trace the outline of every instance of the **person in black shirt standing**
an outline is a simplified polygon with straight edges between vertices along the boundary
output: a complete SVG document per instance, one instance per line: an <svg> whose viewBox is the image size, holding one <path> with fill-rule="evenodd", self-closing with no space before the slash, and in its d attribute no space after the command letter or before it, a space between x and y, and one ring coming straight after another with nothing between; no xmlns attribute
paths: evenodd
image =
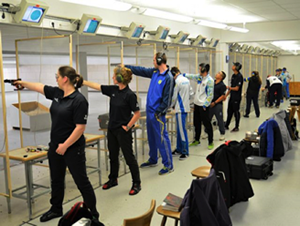
<svg viewBox="0 0 300 226"><path fill-rule="evenodd" d="M36 91L44 95L48 99L52 100L50 111L52 121L48 156L51 181L51 209L40 217L40 221L45 222L57 217L62 216L63 211L62 207L64 195L66 166L68 168L75 182L83 197L84 201L92 212L94 225L104 225L98 221L99 215L96 208L96 199L94 191L86 172L85 143L84 133L87 121L88 113L88 103L84 96L77 90L83 84L83 79L72 67L66 66L61 66L55 75L58 87L53 87L42 84L22 81L16 81L14 85L20 85L31 90Z"/></svg>
<svg viewBox="0 0 300 226"><path fill-rule="evenodd" d="M246 95L246 102L247 100L246 108L246 112L244 116L244 117L249 118L251 103L252 100L253 102L255 112L257 119L260 115L260 112L258 102L259 91L262 83L262 81L259 75L259 72L257 71L252 71L251 75L252 76L244 79L244 80L249 82Z"/></svg>
<svg viewBox="0 0 300 226"><path fill-rule="evenodd" d="M223 115L223 101L225 98L226 86L223 82L223 81L226 77L226 76L225 72L221 71L215 75L214 95L212 102L210 106L209 118L211 122L213 116L215 115L215 116L217 120L220 133L220 137L219 140L221 140L221 141L225 139L224 134L225 136L225 131Z"/></svg>
<svg viewBox="0 0 300 226"><path fill-rule="evenodd" d="M230 88L228 85L228 91L226 95L226 98L230 93L230 97L228 105L227 115L227 119L225 125L225 129L229 130L229 125L231 121L233 115L234 113L235 119L235 125L234 129L231 130L231 132L235 132L239 131L240 113L239 111L240 107L241 97L243 82L243 77L240 71L242 67L242 65L238 62L234 62L236 63L233 63L232 69L234 73L232 76L231 80L231 84Z"/></svg>
<svg viewBox="0 0 300 226"><path fill-rule="evenodd" d="M115 85L107 86L88 81L83 82L84 85L97 90L102 91L103 94L110 97L109 121L107 134L110 163L110 170L109 181L104 184L102 188L106 190L118 185L118 181L117 181L119 169L119 149L121 148L122 151L127 164L131 172L132 180L133 184L131 190L129 191L129 195L136 195L141 189L141 183L139 170L136 158L133 153L132 142L132 128L140 116L140 111L136 96L128 86L132 79L132 74L131 70L125 67L121 67L119 66L114 69L113 81ZM135 114L132 116L132 111Z"/></svg>

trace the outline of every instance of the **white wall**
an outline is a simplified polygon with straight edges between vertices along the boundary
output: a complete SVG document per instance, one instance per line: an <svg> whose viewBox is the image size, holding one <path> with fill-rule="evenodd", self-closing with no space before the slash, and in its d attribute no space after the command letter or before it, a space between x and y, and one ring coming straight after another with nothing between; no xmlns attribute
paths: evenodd
<svg viewBox="0 0 300 226"><path fill-rule="evenodd" d="M293 80L296 81L300 81L300 56L279 56L278 61L278 68L279 66L281 68L286 67L289 72L293 77Z"/></svg>

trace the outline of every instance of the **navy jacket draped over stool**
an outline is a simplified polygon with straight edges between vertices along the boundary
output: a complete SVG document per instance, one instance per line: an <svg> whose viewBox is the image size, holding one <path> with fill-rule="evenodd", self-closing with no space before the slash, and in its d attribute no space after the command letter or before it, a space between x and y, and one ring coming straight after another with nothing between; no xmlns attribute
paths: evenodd
<svg viewBox="0 0 300 226"><path fill-rule="evenodd" d="M216 177L214 169L211 169L210 174L207 178L201 179L197 179L193 180L190 188L187 192L183 200L183 208L181 212L180 219L180 225L189 226L230 226L232 225L228 210L224 201L223 195Z"/></svg>

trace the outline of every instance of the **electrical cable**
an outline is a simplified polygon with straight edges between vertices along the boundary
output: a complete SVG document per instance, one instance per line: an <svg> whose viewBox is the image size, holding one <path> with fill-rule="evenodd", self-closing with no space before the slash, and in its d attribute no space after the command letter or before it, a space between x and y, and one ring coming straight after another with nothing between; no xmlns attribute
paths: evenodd
<svg viewBox="0 0 300 226"><path fill-rule="evenodd" d="M53 21L51 24L54 31L57 35L65 35L63 34L58 32L55 28L55 24ZM75 32L79 30L80 24L80 22L78 22L75 30L70 33L69 35L71 35L75 33Z"/></svg>

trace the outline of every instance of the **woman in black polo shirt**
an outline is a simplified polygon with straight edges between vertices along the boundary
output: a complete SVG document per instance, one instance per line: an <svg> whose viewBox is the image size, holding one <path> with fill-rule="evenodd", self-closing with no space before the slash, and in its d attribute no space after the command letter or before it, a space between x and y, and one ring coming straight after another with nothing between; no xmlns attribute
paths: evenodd
<svg viewBox="0 0 300 226"><path fill-rule="evenodd" d="M107 134L110 163L110 173L108 182L105 183L102 188L106 190L118 185L118 181L117 181L119 169L119 150L121 147L127 165L128 165L131 172L133 185L129 192L129 195L136 195L141 189L141 185L139 169L136 159L133 153L132 142L132 133L131 129L139 118L140 116L140 111L136 96L128 86L132 79L132 74L131 70L125 67L116 67L114 70L113 81L115 85L106 86L95 83L94 82L84 81L83 84L91 88L101 91L105 95L110 97L109 121ZM134 113L132 117L132 112Z"/></svg>
<svg viewBox="0 0 300 226"><path fill-rule="evenodd" d="M83 197L84 201L93 214L93 222L97 225L104 225L98 221L99 215L96 208L96 197L92 186L87 176L86 170L85 145L85 139L83 135L86 126L88 114L88 103L85 98L77 89L81 87L84 79L71 67L67 66L60 67L55 75L58 87L53 87L38 83L34 83L22 81L17 81L13 84L19 85L42 94L48 99L52 100L50 111L52 123L48 155L51 181L51 209L40 217L40 221L45 222L57 217L62 216L63 211L62 207L64 194L66 166L68 168L75 182Z"/></svg>

